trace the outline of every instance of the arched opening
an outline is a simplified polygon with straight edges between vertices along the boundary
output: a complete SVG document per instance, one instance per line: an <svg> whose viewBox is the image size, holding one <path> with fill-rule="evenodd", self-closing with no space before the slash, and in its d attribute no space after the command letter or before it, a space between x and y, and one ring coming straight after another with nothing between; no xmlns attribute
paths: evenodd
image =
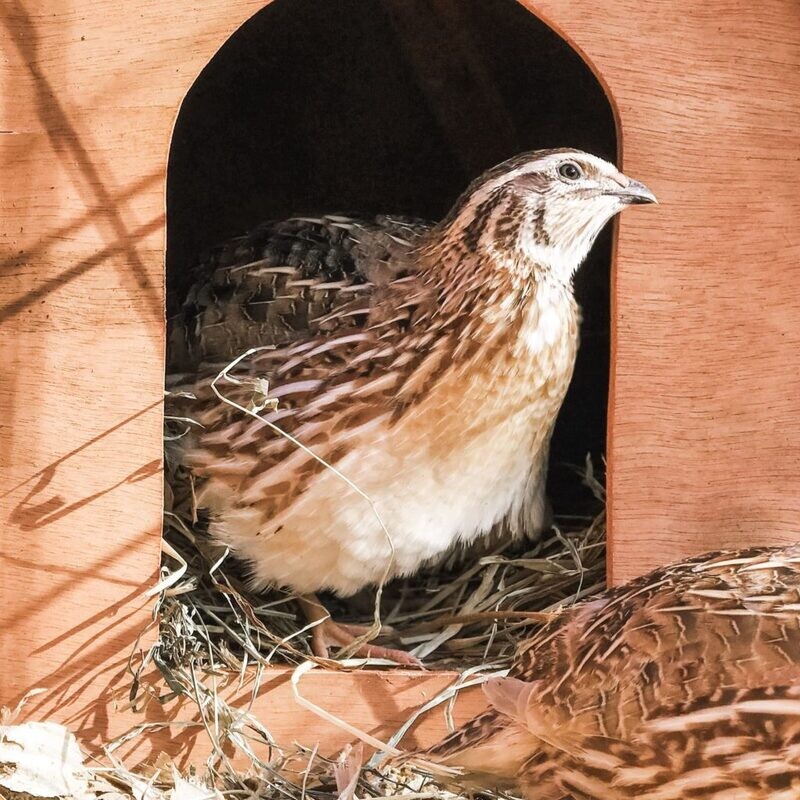
<svg viewBox="0 0 800 800"><path fill-rule="evenodd" d="M614 161L617 149L614 113L599 83L580 56L559 36L516 0L490 0L466 4L451 0L341 0L334 4L311 0L275 0L246 23L224 44L196 81L184 101L176 126L169 160L167 282L170 313L180 304L188 285L190 268L204 251L267 220L312 213L398 213L438 220L467 184L482 171L517 152L546 147L575 146ZM556 514L573 514L586 510L588 497L576 469L590 452L598 468L605 450L608 373L611 228L605 230L576 279L576 292L583 309L582 342L572 384L560 415L551 448L549 492Z"/></svg>

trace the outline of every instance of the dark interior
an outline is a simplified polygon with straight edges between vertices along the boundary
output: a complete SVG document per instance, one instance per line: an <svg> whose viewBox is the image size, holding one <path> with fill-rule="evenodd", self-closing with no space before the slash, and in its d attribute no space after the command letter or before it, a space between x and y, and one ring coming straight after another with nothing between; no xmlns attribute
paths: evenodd
<svg viewBox="0 0 800 800"><path fill-rule="evenodd" d="M197 79L181 107L170 153L167 189L168 231L167 270L168 302L170 314L185 292L189 265L207 249L268 219L313 212L375 213L391 211L439 220L471 179L486 168L518 152L542 147L577 146L613 161L616 153L616 131L611 107L599 83L575 50L515 0L336 0L276 0L254 16L225 43ZM598 468L605 449L608 374L611 231L606 229L577 278L576 290L584 312L582 342L574 379L558 423L551 451L550 493L556 513L571 514L581 509L587 498L574 471L590 451Z"/></svg>

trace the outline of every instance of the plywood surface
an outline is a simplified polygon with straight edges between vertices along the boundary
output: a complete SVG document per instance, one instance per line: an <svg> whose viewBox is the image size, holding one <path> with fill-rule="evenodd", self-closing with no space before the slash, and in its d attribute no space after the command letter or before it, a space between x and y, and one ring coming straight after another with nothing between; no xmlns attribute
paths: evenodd
<svg viewBox="0 0 800 800"><path fill-rule="evenodd" d="M704 550L793 541L800 538L800 237L797 221L800 209L800 9L794 0L649 3L623 2L590 3L545 0L532 4L583 51L608 87L618 110L624 168L651 186L662 203L657 212L621 217L612 304L612 376L609 417L610 576L617 584L658 565Z"/></svg>
<svg viewBox="0 0 800 800"><path fill-rule="evenodd" d="M132 719L114 713L111 698L128 690L123 670L134 641L151 614L143 591L153 585L159 565L164 318L163 309L164 179L171 130L181 99L202 67L230 32L259 6L252 2L192 3L123 3L104 0L9 0L1 9L3 52L0 92L4 100L0 125L0 268L0 409L0 704L13 704L31 688L47 689L25 708L32 718L54 714L77 728L86 744L107 740L128 728Z"/></svg>
<svg viewBox="0 0 800 800"><path fill-rule="evenodd" d="M459 679L454 673L399 670L369 671L346 673L317 669L303 676L296 686L302 698L370 736L385 742L423 705ZM239 687L238 676L215 682L221 699L234 708L245 710L255 716L287 754L295 742L309 748L318 746L321 756L335 756L355 736L324 720L314 711L298 702L291 684L292 669L277 667L263 671L254 697L253 672ZM182 766L205 759L212 747L194 703L173 702L163 707L152 701L139 715L123 715L130 721L154 723L147 735L135 738L123 751L129 762L151 762L162 752L167 753ZM443 703L425 713L403 740L403 747L414 748L435 742L449 731L445 714L449 703ZM454 724L460 724L485 708L483 693L478 686L460 692L453 710ZM265 760L270 759L270 749L246 723L239 728L258 756ZM234 763L246 768L250 765L230 743L225 743L224 752ZM213 725L213 716L209 706L205 723ZM214 678L205 676L206 686L214 686ZM161 692L165 691L163 682L156 682Z"/></svg>
<svg viewBox="0 0 800 800"><path fill-rule="evenodd" d="M163 360L164 177L171 127L182 97L217 46L262 3L239 0L120 2L116 0L12 0L2 7L4 50L0 155L3 183L0 211L0 410L0 554L3 580L0 584L0 704L14 703L32 687L48 689L25 709L30 717L52 716L69 722L89 747L111 738L142 719L125 709L127 654L150 613L144 594L158 569L161 495L160 425ZM641 3L631 0L604 2L541 0L534 9L580 47L608 87L619 111L625 169L650 184L663 202L657 213L632 214L620 223L615 274L611 436L611 573L616 582L684 554L713 547L795 539L800 505L800 244L798 238L800 163L800 10L794 0ZM368 730L384 731L451 676L356 676L310 675L308 690L319 702ZM285 671L276 673L263 686L256 710L274 720L275 735L321 741L330 751L343 736L298 709L277 718L273 710L291 704ZM188 752L185 738L164 732L140 747ZM480 696L471 697L462 713L480 707Z"/></svg>

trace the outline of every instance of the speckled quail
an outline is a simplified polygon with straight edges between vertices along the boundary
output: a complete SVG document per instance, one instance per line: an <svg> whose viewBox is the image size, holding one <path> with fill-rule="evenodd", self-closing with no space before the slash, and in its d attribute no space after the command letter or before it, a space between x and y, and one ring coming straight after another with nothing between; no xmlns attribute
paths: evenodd
<svg viewBox="0 0 800 800"><path fill-rule="evenodd" d="M591 799L596 800L789 800L800 797L800 545L705 555L662 569L562 612L523 646L508 677L492 681L486 689L492 707L422 755L425 759L463 768L477 784L514 786L529 800Z"/></svg>
<svg viewBox="0 0 800 800"><path fill-rule="evenodd" d="M198 399L172 398L174 412L199 422L178 443L178 457L195 475L198 502L211 512L211 533L248 563L254 588L282 584L306 595L326 588L345 596L388 576L407 575L458 542L469 543L503 521L511 533L536 532L543 524L548 443L572 373L578 344L579 310L572 292L572 277L607 221L627 205L654 202L652 192L601 159L577 150L559 149L521 154L488 171L471 184L439 224L384 216L368 220L329 216L270 223L227 245L196 270L189 295L170 329L171 385L183 383ZM373 506L331 470L271 428L216 398L209 382L225 365L252 347L263 348L239 362L223 386L226 397L244 407L253 399L252 378L264 376L279 407L262 415L341 471L371 499ZM308 596L305 608L315 620L314 649L323 656L329 644L346 644L353 636L325 617L317 601ZM410 661L396 652L372 646L363 651Z"/></svg>

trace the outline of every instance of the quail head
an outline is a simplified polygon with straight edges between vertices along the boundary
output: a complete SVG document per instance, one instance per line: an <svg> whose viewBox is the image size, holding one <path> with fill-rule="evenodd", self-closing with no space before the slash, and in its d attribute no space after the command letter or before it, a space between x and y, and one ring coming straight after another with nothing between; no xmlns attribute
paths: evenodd
<svg viewBox="0 0 800 800"><path fill-rule="evenodd" d="M306 596L306 611L317 621L326 616L311 593L329 589L345 597L388 576L408 575L455 544L471 542L502 522L512 534L535 533L543 526L548 443L571 377L578 344L579 313L571 280L605 223L627 205L655 202L652 192L600 158L571 149L528 152L506 161L475 180L439 224L389 216L297 218L267 224L225 246L194 271L192 288L170 331L171 385L188 385L197 400L172 399L173 412L199 422L179 443L178 459L195 475L198 503L210 510L212 534L248 564L254 588L280 584ZM220 386L230 401L246 408L253 399L253 380L265 377L278 408L262 413L264 423L217 399L210 379L249 348L261 348L239 362ZM314 630L314 651L326 655L328 644L346 644L351 634L327 619ZM276 426L314 452L329 467L270 426ZM371 646L372 655L397 655Z"/></svg>
<svg viewBox="0 0 800 800"><path fill-rule="evenodd" d="M477 785L513 787L530 800L689 800L791 800L800 794L800 545L708 554L662 569L562 612L523 645L507 678L496 679L486 686L491 708L418 757L463 769Z"/></svg>

